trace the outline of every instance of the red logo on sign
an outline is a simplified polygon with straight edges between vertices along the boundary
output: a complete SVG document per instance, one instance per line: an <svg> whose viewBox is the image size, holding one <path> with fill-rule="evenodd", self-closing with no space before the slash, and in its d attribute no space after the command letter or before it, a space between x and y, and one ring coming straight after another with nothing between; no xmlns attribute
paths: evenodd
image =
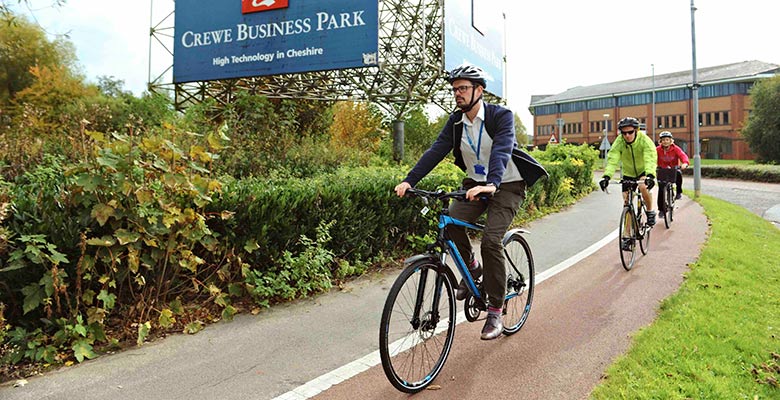
<svg viewBox="0 0 780 400"><path fill-rule="evenodd" d="M242 13L245 14L270 10L283 8L287 8L289 0L242 0Z"/></svg>

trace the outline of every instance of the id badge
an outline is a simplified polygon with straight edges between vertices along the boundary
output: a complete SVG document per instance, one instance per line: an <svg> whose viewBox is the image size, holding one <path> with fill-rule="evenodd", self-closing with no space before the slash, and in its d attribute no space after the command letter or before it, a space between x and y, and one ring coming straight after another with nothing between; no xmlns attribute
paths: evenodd
<svg viewBox="0 0 780 400"><path fill-rule="evenodd" d="M485 167L483 165L477 164L474 166L475 172L476 174L481 175L486 175Z"/></svg>

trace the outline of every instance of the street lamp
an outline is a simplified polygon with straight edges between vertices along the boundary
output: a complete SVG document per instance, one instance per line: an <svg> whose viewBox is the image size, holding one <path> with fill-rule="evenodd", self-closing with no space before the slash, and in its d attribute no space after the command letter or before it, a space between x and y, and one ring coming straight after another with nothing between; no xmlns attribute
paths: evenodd
<svg viewBox="0 0 780 400"><path fill-rule="evenodd" d="M656 124L656 112L655 85L654 64L651 64L652 72L652 117L651 122L652 130L653 142L656 143L656 132L655 128Z"/></svg>
<svg viewBox="0 0 780 400"><path fill-rule="evenodd" d="M609 132L608 127L608 120L610 116L610 114L606 113L603 114L604 120L604 128L603 130L604 134L604 138L602 141L602 146L600 147L606 147L606 149L604 149L604 158L603 165L604 163L604 168L606 168L606 162L609 142L608 135Z"/></svg>
<svg viewBox="0 0 780 400"><path fill-rule="evenodd" d="M698 113L699 115L698 93L697 66L695 32L695 14L696 8L694 5L694 0L691 0L691 26L692 48L692 99L693 107L692 107L694 134L694 152L693 156L694 162L694 197L699 199L701 191L701 162L700 151Z"/></svg>

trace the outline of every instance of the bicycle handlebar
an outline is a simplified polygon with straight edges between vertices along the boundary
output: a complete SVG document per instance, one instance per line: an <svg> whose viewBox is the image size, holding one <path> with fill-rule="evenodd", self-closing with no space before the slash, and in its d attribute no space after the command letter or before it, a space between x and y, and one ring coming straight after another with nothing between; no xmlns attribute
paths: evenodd
<svg viewBox="0 0 780 400"><path fill-rule="evenodd" d="M466 190L459 190L451 192L446 192L442 190L432 191L422 190L424 189L409 188L406 192L407 195L423 197L423 198L443 200L450 199L454 199L463 201L466 200Z"/></svg>
<svg viewBox="0 0 780 400"><path fill-rule="evenodd" d="M422 197L425 199L435 199L443 201L454 199L460 201L469 201L466 197L467 190L461 189L450 192L446 192L442 190L432 191L422 190L424 189L408 188L406 194L414 196ZM484 194L484 193L479 196L479 200L486 201L491 197Z"/></svg>
<svg viewBox="0 0 780 400"><path fill-rule="evenodd" d="M632 190L636 190L640 181L640 179L632 179L622 178L618 180L610 180L610 182L614 182L618 183L622 185L628 183L628 184L632 184ZM609 186L602 190L607 194L610 194L609 190ZM644 178L645 180L648 178Z"/></svg>

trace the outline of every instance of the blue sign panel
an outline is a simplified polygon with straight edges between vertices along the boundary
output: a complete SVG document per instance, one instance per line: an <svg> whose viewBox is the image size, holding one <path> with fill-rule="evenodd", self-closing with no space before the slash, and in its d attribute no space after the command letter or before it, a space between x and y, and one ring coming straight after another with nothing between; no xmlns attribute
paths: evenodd
<svg viewBox="0 0 780 400"><path fill-rule="evenodd" d="M504 97L504 18L500 9L496 7L495 0L445 0L445 7L444 14L445 20L444 49L445 55L444 68L448 71L462 64L467 63L481 67L488 76L486 90L499 97Z"/></svg>
<svg viewBox="0 0 780 400"><path fill-rule="evenodd" d="M361 67L377 65L378 39L378 0L176 0L175 17L173 81L177 83Z"/></svg>

